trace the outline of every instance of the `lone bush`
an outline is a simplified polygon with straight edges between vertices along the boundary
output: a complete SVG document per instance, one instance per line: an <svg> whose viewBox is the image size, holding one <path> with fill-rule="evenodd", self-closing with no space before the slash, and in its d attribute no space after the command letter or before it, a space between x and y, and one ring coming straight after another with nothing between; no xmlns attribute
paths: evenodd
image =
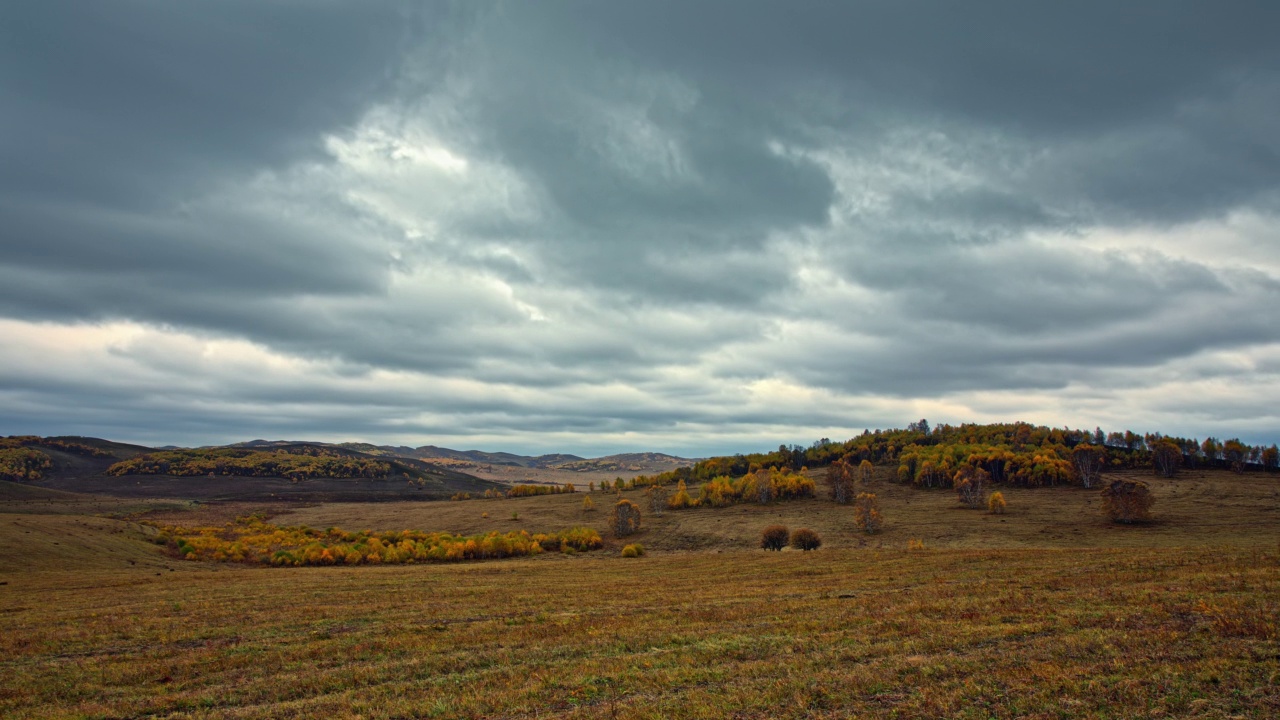
<svg viewBox="0 0 1280 720"><path fill-rule="evenodd" d="M1102 512L1115 522L1128 524L1150 520L1150 509L1154 502L1147 483L1137 481L1115 480L1102 490Z"/></svg>
<svg viewBox="0 0 1280 720"><path fill-rule="evenodd" d="M807 528L801 528L792 532L790 539L790 544L792 548L804 551L814 550L818 548L822 543L820 536L815 532Z"/></svg>
<svg viewBox="0 0 1280 720"><path fill-rule="evenodd" d="M621 556L625 558L634 558L644 556L644 549L642 545L637 543L638 544L629 544L624 547L621 552Z"/></svg>
<svg viewBox="0 0 1280 720"><path fill-rule="evenodd" d="M611 527L616 537L624 537L638 532L641 525L641 513L639 507L631 501L626 499L621 499L615 505L611 520Z"/></svg>
<svg viewBox="0 0 1280 720"><path fill-rule="evenodd" d="M785 526L779 525L771 525L762 530L761 541L761 547L766 550L780 551L787 545L789 537L789 531Z"/></svg>
<svg viewBox="0 0 1280 720"><path fill-rule="evenodd" d="M583 511L593 511L595 508L595 504L591 499L589 495L584 495L583 500L582 507Z"/></svg>
<svg viewBox="0 0 1280 720"><path fill-rule="evenodd" d="M667 507L674 509L682 509L692 507L696 504L689 494L684 480L679 480L676 491L666 503Z"/></svg>
<svg viewBox="0 0 1280 720"><path fill-rule="evenodd" d="M987 502L988 512L994 514L1004 514L1006 507L1006 502L1001 492L997 491L989 495Z"/></svg>

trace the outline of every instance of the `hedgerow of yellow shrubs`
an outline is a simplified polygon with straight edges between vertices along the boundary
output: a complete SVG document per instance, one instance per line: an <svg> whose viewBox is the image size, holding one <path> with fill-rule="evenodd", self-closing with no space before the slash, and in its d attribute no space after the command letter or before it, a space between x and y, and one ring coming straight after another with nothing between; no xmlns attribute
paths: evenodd
<svg viewBox="0 0 1280 720"><path fill-rule="evenodd" d="M257 515L238 519L221 527L160 527L154 542L166 545L186 559L281 566L391 564L450 562L529 556L551 551L575 552L598 549L604 545L598 532L588 528L574 528L551 534L531 534L526 531L496 532L481 535L459 536L448 533L406 530L398 532L349 532L336 528L320 530L304 526L281 527L268 523Z"/></svg>

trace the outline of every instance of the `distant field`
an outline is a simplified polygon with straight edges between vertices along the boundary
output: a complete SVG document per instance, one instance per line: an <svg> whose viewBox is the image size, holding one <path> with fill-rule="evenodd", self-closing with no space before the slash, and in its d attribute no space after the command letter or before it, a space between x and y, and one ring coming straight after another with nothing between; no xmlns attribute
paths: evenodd
<svg viewBox="0 0 1280 720"><path fill-rule="evenodd" d="M99 499L0 485L0 717L364 718L1181 717L1280 717L1280 482L1270 475L1205 472L1152 483L1157 496L1153 525L1120 529L1101 520L1095 491L1066 488L1006 492L1008 516L958 509L953 495L877 483L887 531L869 538L852 530L849 510L821 500L676 512L645 518L645 558L621 559L616 541L600 552L452 565L276 569L185 562L162 554L134 518L220 523L255 509L274 512L275 522L379 529L552 530L579 523L602 527L612 495L597 493L595 513L581 511L582 494L485 501L341 504L197 504ZM766 553L754 547L761 526L775 522L816 529L827 543L815 552ZM927 549L906 550L914 538Z"/></svg>
<svg viewBox="0 0 1280 720"><path fill-rule="evenodd" d="M763 526L774 523L815 529L832 547L905 547L909 539L920 539L930 547L977 548L1214 546L1223 544L1275 546L1280 533L1280 478L1261 474L1236 475L1225 471L1192 471L1167 480L1144 474L1114 474L1107 477L1130 477L1148 482L1155 493L1154 523L1134 528L1108 523L1100 513L1098 491L1072 487L1027 489L1003 488L1009 510L1003 517L960 507L953 492L920 490L886 481L888 470L880 467L874 487L885 519L885 532L874 536L863 535L852 525L852 510L822 498L784 503L670 511L659 517L646 513L639 541L656 550L753 549ZM607 533L607 522L614 493L592 493L595 511L582 510L582 493L540 497L436 503L342 503L295 507L275 519L277 523L381 529L428 528L463 533L524 528L534 531L552 531L583 524ZM642 491L624 491L625 497L643 504ZM820 496L825 487L819 478Z"/></svg>

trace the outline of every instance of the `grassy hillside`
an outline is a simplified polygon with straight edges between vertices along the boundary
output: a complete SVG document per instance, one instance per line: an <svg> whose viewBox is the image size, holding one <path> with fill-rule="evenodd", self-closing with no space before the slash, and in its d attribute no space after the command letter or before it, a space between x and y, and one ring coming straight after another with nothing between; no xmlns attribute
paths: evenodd
<svg viewBox="0 0 1280 720"><path fill-rule="evenodd" d="M644 513L642 558L622 559L617 538L594 552L442 565L274 568L180 560L153 542L151 523L218 526L260 512L277 524L390 531L551 532L582 524L605 531L614 493L591 493L597 510L583 510L584 493L452 502L306 503L266 499L200 503L73 495L21 484L0 485L0 717L674 718L1023 717L1276 717L1280 707L1280 484L1273 475L1199 468L1161 479L1132 469L1107 474L1149 481L1156 499L1152 523L1122 528L1102 518L1097 489L1002 487L1009 509L1002 517L960 507L954 492L895 483L896 467L878 466L869 488L879 496L885 531L869 537L853 527L850 508L822 499ZM815 529L825 542L816 552L758 550L760 529L774 523ZM623 496L643 504L643 492L629 489Z"/></svg>
<svg viewBox="0 0 1280 720"><path fill-rule="evenodd" d="M141 499L156 498L215 500L285 500L311 502L327 501L412 500L443 498L459 492L482 493L497 483L410 458L372 456L347 448L323 444L256 441L228 447L157 451L90 438L46 438L75 449L83 447L99 451L94 456L50 444L33 446L50 459L49 467L29 484L43 489Z"/></svg>

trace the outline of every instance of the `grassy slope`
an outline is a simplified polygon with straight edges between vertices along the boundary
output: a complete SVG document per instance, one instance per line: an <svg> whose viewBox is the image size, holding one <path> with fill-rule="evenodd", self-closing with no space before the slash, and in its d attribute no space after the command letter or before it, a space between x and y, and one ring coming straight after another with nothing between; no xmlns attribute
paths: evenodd
<svg viewBox="0 0 1280 720"><path fill-rule="evenodd" d="M269 569L175 563L145 542L141 528L122 521L80 515L0 514L0 711L6 717L745 717L953 716L960 717L1274 717L1280 713L1280 563L1273 478L1212 474L1158 485L1157 526L1117 530L1097 521L1087 493L1071 490L1011 494L1008 522L987 527L982 513L950 509L950 495L881 487L889 531L859 550L857 536L832 526L848 513L820 502L670 514L649 526L646 546L662 546L662 527L715 549L707 552L662 552L624 561L613 552L448 566ZM320 506L278 519L337 513L346 527L370 525L349 513L361 508L385 527L412 527L435 518L508 529L576 521L582 496L552 496L520 500ZM791 517L824 531L830 542L819 552L769 554L748 548L760 523ZM904 541L917 536L932 549L908 553ZM414 516L426 506L441 516Z"/></svg>

